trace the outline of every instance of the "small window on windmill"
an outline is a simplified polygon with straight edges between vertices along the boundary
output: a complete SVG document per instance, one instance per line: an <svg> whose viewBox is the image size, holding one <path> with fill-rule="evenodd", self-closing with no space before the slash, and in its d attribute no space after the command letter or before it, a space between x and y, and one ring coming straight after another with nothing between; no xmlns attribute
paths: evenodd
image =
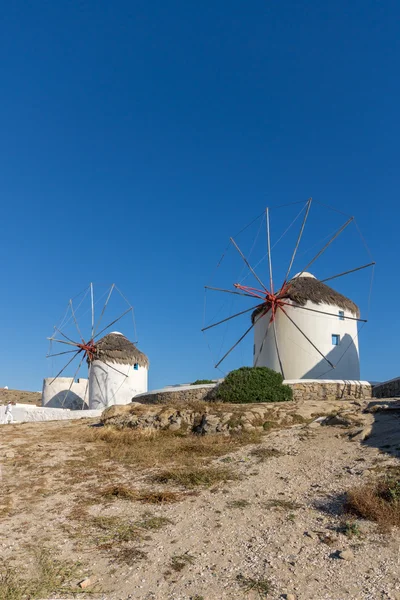
<svg viewBox="0 0 400 600"><path fill-rule="evenodd" d="M339 345L340 339L340 335L338 334L332 334L332 345L337 346Z"/></svg>
<svg viewBox="0 0 400 600"><path fill-rule="evenodd" d="M134 366L134 370L138 370L139 368L139 367L138 363L135 363Z"/></svg>
<svg viewBox="0 0 400 600"><path fill-rule="evenodd" d="M344 320L344 312L345 311L341 310L338 312L339 316L339 320Z"/></svg>
<svg viewBox="0 0 400 600"><path fill-rule="evenodd" d="M255 355L255 344L253 344L253 355Z"/></svg>

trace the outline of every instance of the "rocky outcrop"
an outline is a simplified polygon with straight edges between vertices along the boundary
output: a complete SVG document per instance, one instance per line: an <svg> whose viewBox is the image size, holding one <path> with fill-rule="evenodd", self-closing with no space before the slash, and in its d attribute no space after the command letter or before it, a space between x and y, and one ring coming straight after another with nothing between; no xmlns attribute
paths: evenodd
<svg viewBox="0 0 400 600"><path fill-rule="evenodd" d="M189 432L203 435L211 433L218 433L227 434L242 431L264 431L272 429L310 423L319 417L329 415L333 420L331 424L344 425L357 420L354 416L355 412L359 414L363 406L361 402L320 401L294 402L281 403L237 404L222 404L218 403L194 402L185 405L178 403L170 405L165 404L149 405L138 403L122 406L113 406L104 411L101 418L102 424L115 426L119 428L147 429Z"/></svg>

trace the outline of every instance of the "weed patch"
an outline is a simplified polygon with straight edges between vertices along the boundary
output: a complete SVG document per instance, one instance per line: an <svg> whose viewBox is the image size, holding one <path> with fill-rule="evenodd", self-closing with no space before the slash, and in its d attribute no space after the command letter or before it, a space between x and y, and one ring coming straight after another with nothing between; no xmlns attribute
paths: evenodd
<svg viewBox="0 0 400 600"><path fill-rule="evenodd" d="M0 562L0 600L24 600L28 598L31 600L47 597L58 592L63 592L80 591L77 589L73 590L71 585L67 589L66 586L76 575L79 564L67 564L52 558L49 550L42 550L35 554L35 575L29 579L20 576L21 569L15 569L4 561Z"/></svg>
<svg viewBox="0 0 400 600"><path fill-rule="evenodd" d="M182 486L188 488L199 487L209 487L217 483L224 482L230 480L236 480L240 477L228 469L220 467L222 468L194 468L171 470L165 470L151 477L154 482L165 484L173 484Z"/></svg>
<svg viewBox="0 0 400 600"><path fill-rule="evenodd" d="M345 521L338 529L338 531L347 537L351 538L356 537L360 537L361 535L361 531L359 526L357 522L353 521Z"/></svg>
<svg viewBox="0 0 400 600"><path fill-rule="evenodd" d="M250 453L251 456L254 456L259 459L259 462L263 462L268 459L275 457L278 457L283 455L283 453L278 450L274 448L266 448L261 446L252 450Z"/></svg>
<svg viewBox="0 0 400 600"><path fill-rule="evenodd" d="M280 508L286 510L295 510L301 508L301 505L292 501L283 500L279 499L270 499L270 500L263 502L262 505L266 508Z"/></svg>
<svg viewBox="0 0 400 600"><path fill-rule="evenodd" d="M249 506L250 506L250 504L247 500L243 499L239 499L241 500L235 500L228 502L226 506L229 508L245 508Z"/></svg>
<svg viewBox="0 0 400 600"><path fill-rule="evenodd" d="M181 555L174 555L171 559L170 568L178 572L182 571L187 565L192 564L195 562L195 557L187 552Z"/></svg>
<svg viewBox="0 0 400 600"><path fill-rule="evenodd" d="M379 479L374 482L370 482L348 491L346 496L345 509L348 513L354 514L360 517L377 522L382 528L387 529L393 526L400 526L400 469L392 469L385 478Z"/></svg>
<svg viewBox="0 0 400 600"><path fill-rule="evenodd" d="M267 598L272 590L271 582L267 579L257 578L259 579L244 577L242 574L237 575L237 580L239 584L244 590L246 592L252 591L257 593L260 598Z"/></svg>

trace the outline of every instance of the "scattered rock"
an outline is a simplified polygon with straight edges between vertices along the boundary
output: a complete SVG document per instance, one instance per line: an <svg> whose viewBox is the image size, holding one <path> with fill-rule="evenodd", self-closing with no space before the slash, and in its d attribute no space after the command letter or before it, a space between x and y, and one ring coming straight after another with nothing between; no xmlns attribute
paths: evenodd
<svg viewBox="0 0 400 600"><path fill-rule="evenodd" d="M5 453L5 457L8 458L14 458L15 456L15 452L11 450Z"/></svg>
<svg viewBox="0 0 400 600"><path fill-rule="evenodd" d="M339 415L335 415L329 417L323 421L323 425L332 426L343 426L348 427L354 424L350 419Z"/></svg>
<svg viewBox="0 0 400 600"><path fill-rule="evenodd" d="M357 430L355 433L350 436L353 441L364 441L369 438L372 432L372 425L370 425L362 429Z"/></svg>
<svg viewBox="0 0 400 600"><path fill-rule="evenodd" d="M349 561L354 559L354 555L352 551L349 549L348 549L341 551L337 551L337 557L343 560Z"/></svg>
<svg viewBox="0 0 400 600"><path fill-rule="evenodd" d="M96 578L92 576L87 578L86 578L77 585L82 589L86 589L95 583L96 579Z"/></svg>

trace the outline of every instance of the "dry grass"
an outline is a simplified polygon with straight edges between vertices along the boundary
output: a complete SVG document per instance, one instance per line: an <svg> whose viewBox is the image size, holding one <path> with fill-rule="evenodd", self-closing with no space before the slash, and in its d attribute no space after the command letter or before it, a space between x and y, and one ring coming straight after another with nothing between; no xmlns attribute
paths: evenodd
<svg viewBox="0 0 400 600"><path fill-rule="evenodd" d="M267 598L272 590L272 586L269 580L260 578L256 578L244 577L243 575L239 574L236 579L245 592L252 592L257 593L259 598Z"/></svg>
<svg viewBox="0 0 400 600"><path fill-rule="evenodd" d="M127 520L116 516L103 516L93 517L86 523L90 525L94 531L93 537L96 547L104 550L117 549L117 558L123 549L127 554L131 551L135 550L137 554L138 549L130 547L132 543L137 544L146 538L146 534L150 531L156 531L173 522L166 518L145 513L141 519L136 521ZM85 538L88 532L87 526L85 526Z"/></svg>
<svg viewBox="0 0 400 600"><path fill-rule="evenodd" d="M129 547L124 547L118 550L114 553L115 561L118 563L123 563L129 566L131 566L142 560L144 560L147 558L148 554L139 548L135 547L131 547L127 546Z"/></svg>
<svg viewBox="0 0 400 600"><path fill-rule="evenodd" d="M255 457L259 459L259 462L263 462L268 459L276 457L280 457L284 454L278 450L274 448L266 448L262 446L259 447L252 450L251 449L250 455Z"/></svg>
<svg viewBox="0 0 400 600"><path fill-rule="evenodd" d="M255 443L261 439L258 434L248 433L232 436L210 435L206 436L186 435L164 431L121 429L107 426L97 429L88 429L84 431L79 431L79 435L84 438L84 441L94 445L96 460L100 462L108 460L132 464L142 469L163 465L168 462L190 464L200 460L223 455L233 451L243 445Z"/></svg>
<svg viewBox="0 0 400 600"><path fill-rule="evenodd" d="M158 491L156 490L141 490L130 488L123 484L114 484L100 491L100 496L109 499L119 499L135 501L147 504L162 504L175 503L180 501L187 497L187 492L186 494L165 490Z"/></svg>
<svg viewBox="0 0 400 600"><path fill-rule="evenodd" d="M345 506L345 510L350 513L369 520L376 521L383 529L389 529L393 526L400 527L400 468L390 470L386 477L366 483L363 485L352 489L347 492Z"/></svg>
<svg viewBox="0 0 400 600"><path fill-rule="evenodd" d="M226 504L227 508L245 508L249 506L250 506L250 504L247 500L243 499L238 499L240 500L234 500L230 501Z"/></svg>
<svg viewBox="0 0 400 600"><path fill-rule="evenodd" d="M182 571L187 565L192 564L195 562L195 557L187 552L181 555L176 555L171 558L170 568L178 572Z"/></svg>
<svg viewBox="0 0 400 600"><path fill-rule="evenodd" d="M29 578L20 575L25 571L20 568L16 569L8 563L3 560L0 564L0 600L33 600L46 597L59 592L67 593L69 592L76 593L80 590L74 586L69 585L72 578L76 577L79 566L79 562L73 565L52 558L50 550L42 550L35 554L35 573Z"/></svg>
<svg viewBox="0 0 400 600"><path fill-rule="evenodd" d="M212 485L230 480L235 480L239 479L239 476L229 469L220 467L212 468L200 468L193 467L189 468L185 468L165 470L151 477L152 481L163 484L172 484L189 488L201 486L202 487L211 487Z"/></svg>
<svg viewBox="0 0 400 600"><path fill-rule="evenodd" d="M295 510L301 508L301 505L293 501L291 501L280 499L270 499L270 500L263 502L262 505L266 508L280 508L286 510Z"/></svg>

